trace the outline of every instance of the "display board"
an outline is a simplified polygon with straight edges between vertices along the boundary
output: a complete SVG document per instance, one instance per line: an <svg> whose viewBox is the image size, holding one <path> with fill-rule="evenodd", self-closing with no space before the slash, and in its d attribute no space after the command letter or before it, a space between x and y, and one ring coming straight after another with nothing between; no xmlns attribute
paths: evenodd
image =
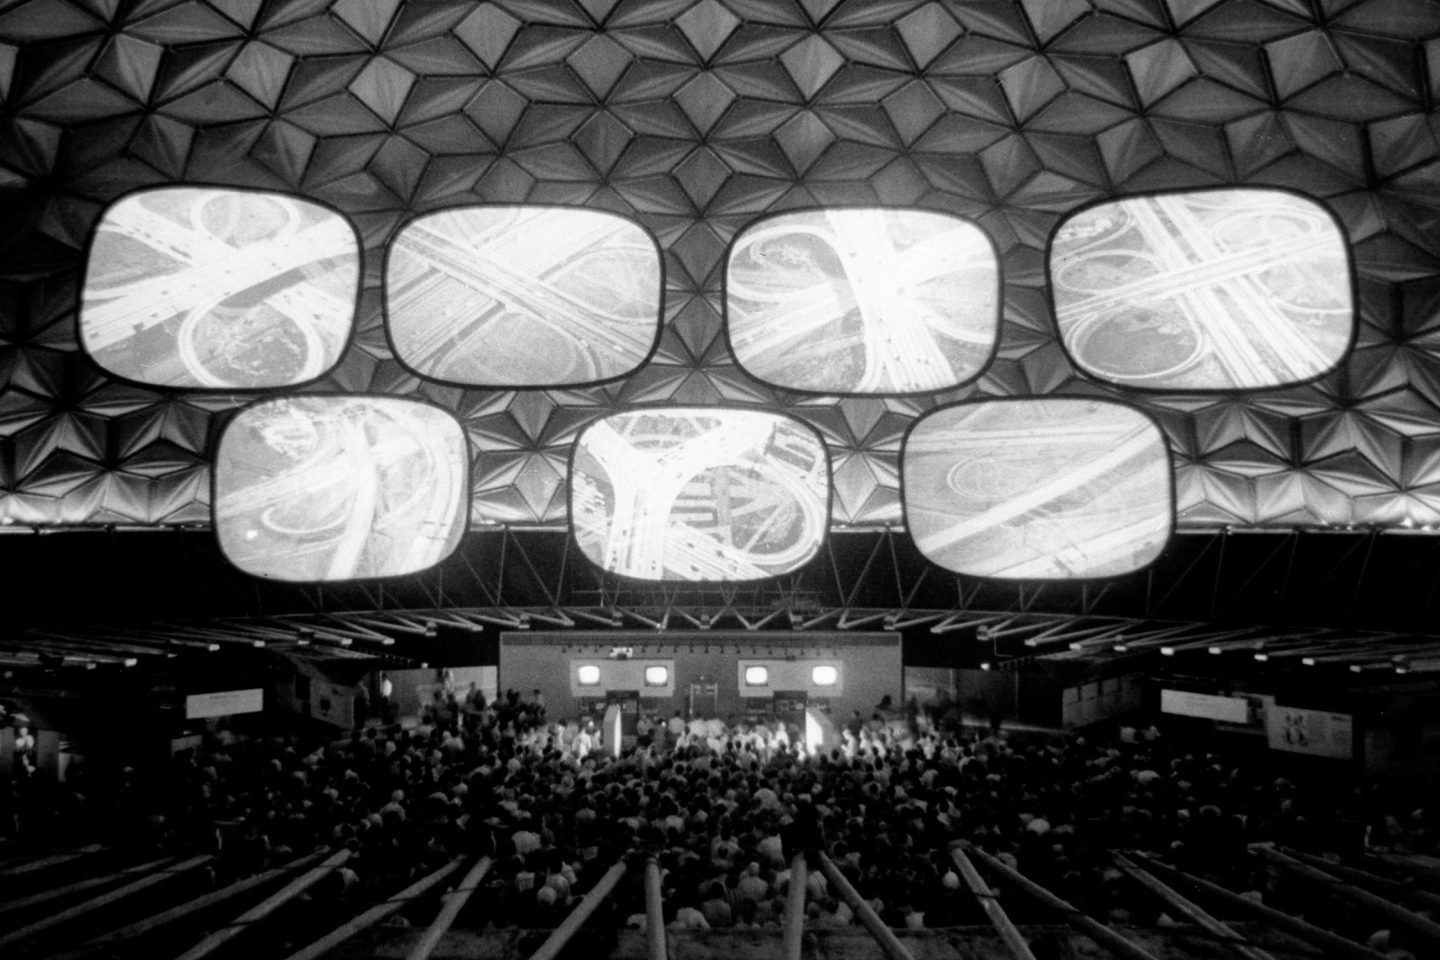
<svg viewBox="0 0 1440 960"><path fill-rule="evenodd" d="M1350 715L1317 710L1304 709L1276 704L1268 711L1266 731L1270 749L1341 759L1352 759L1354 755L1353 720Z"/></svg>
<svg viewBox="0 0 1440 960"><path fill-rule="evenodd" d="M471 386L516 387L574 386L611 379L632 372L651 355L659 337L662 267L658 244L640 225L614 214L571 207L485 206L442 210L417 219L402 228L389 251L386 270L387 325L399 361L425 377Z"/></svg>
<svg viewBox="0 0 1440 960"><path fill-rule="evenodd" d="M1338 221L1315 200L1278 190L1232 189L1133 197L1096 205L1067 218L1056 233L1048 255L1056 318L1065 347L1081 368L1096 377L1126 386L1173 390L1229 390L1271 387L1314 378L1343 360L1353 337L1355 311L1348 245Z"/></svg>
<svg viewBox="0 0 1440 960"><path fill-rule="evenodd" d="M790 417L762 411L725 408L659 408L611 415L590 425L579 437L571 467L571 513L575 538L584 555L607 571L648 580L739 581L762 579L791 572L810 560L822 544L829 522L829 461L823 444L814 429Z"/></svg>
<svg viewBox="0 0 1440 960"><path fill-rule="evenodd" d="M187 695L185 702L185 719L198 719L250 713L262 712L264 704L264 692L262 688L247 689Z"/></svg>
<svg viewBox="0 0 1440 960"><path fill-rule="evenodd" d="M81 345L102 368L124 379L176 388L245 389L288 386L315 380L335 365L349 342L359 294L360 248L356 232L344 216L316 203L280 194L206 187L168 187L131 193L112 204L101 217L90 248L81 297L79 326Z"/></svg>
<svg viewBox="0 0 1440 960"><path fill-rule="evenodd" d="M1137 673L1122 676L1103 678L1099 680L1066 688L1062 692L1062 725L1066 728L1079 727L1120 716L1141 709L1143 705L1143 677Z"/></svg>
<svg viewBox="0 0 1440 960"><path fill-rule="evenodd" d="M1247 700L1237 697L1222 696L1169 689L1161 689L1161 713L1215 720L1235 724L1245 724L1249 721L1251 705Z"/></svg>
<svg viewBox="0 0 1440 960"><path fill-rule="evenodd" d="M951 388L979 376L995 349L999 323L1000 270L995 249L987 235L972 222L950 215L910 209L841 209L789 212L749 224L734 241L726 264L725 305L730 343L738 363L756 378L787 389L836 393L906 393Z"/></svg>
<svg viewBox="0 0 1440 960"><path fill-rule="evenodd" d="M288 581L329 581L402 575L426 569L448 556L456 547L469 519L468 445L457 420L446 410L395 397L309 395L268 401L245 408L230 422L220 439L215 468L214 524L223 554L239 568L254 575Z"/></svg>
<svg viewBox="0 0 1440 960"><path fill-rule="evenodd" d="M784 691L797 691L812 697L830 698L844 695L845 664L841 658L792 658L786 659L739 659L736 663L737 686L741 697L770 697ZM824 667L834 671L833 683L821 682L829 676L824 673ZM750 682L763 678L763 682Z"/></svg>
<svg viewBox="0 0 1440 960"><path fill-rule="evenodd" d="M1009 579L1065 579L1113 576L1137 570L1155 559L1167 544L1173 521L1172 479L1167 445L1157 425L1135 409L1114 403L1078 398L1047 398L964 403L938 409L920 418L907 436L902 449L902 488L907 526L922 553L936 564L959 574Z"/></svg>
<svg viewBox="0 0 1440 960"><path fill-rule="evenodd" d="M576 697L604 697L616 692L636 692L645 698L671 698L675 691L675 661L671 659L635 659L575 658L569 662L570 694ZM663 683L652 682L657 676L663 670Z"/></svg>

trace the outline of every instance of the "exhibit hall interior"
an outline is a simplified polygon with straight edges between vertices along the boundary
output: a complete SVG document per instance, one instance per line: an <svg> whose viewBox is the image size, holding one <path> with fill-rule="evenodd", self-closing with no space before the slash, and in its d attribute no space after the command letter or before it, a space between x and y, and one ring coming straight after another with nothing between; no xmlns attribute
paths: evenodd
<svg viewBox="0 0 1440 960"><path fill-rule="evenodd" d="M0 0L0 957L79 960L777 957L1197 960L1427 960L1440 947L1440 7L1438 0Z"/></svg>

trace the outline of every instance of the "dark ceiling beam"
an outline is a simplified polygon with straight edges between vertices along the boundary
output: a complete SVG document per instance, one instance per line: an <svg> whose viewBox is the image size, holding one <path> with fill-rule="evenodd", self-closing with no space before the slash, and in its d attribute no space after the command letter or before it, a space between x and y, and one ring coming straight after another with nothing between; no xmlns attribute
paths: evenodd
<svg viewBox="0 0 1440 960"><path fill-rule="evenodd" d="M1351 648L1329 653L1318 653L1301 657L1301 664L1307 667L1311 667L1335 664L1343 664L1364 659L1375 659L1381 655L1388 656L1400 654L1415 648L1418 644L1406 643L1379 643L1362 647Z"/></svg>
<svg viewBox="0 0 1440 960"><path fill-rule="evenodd" d="M1218 630L1209 634L1177 641L1160 645L1160 653L1165 656L1173 656L1177 654L1197 651L1214 652L1216 647L1221 644L1244 643L1252 644L1266 632L1264 627L1248 626Z"/></svg>
<svg viewBox="0 0 1440 960"><path fill-rule="evenodd" d="M1363 634L1352 631L1332 630L1318 630L1314 636L1308 638L1302 635L1271 642L1265 648L1253 654L1254 659L1260 662L1281 661L1302 658L1313 654L1336 650L1348 646L1374 645L1402 637L1406 634L1390 632L1379 632L1371 634Z"/></svg>
<svg viewBox="0 0 1440 960"><path fill-rule="evenodd" d="M1132 650L1141 650L1161 646L1163 642L1203 628L1204 624L1195 622L1175 623L1133 633L1126 633L1114 640L1112 650L1123 653ZM1092 645L1091 641L1081 641L1081 651L1089 650Z"/></svg>
<svg viewBox="0 0 1440 960"><path fill-rule="evenodd" d="M148 645L139 643L113 640L96 635L88 635L76 636L61 632L42 630L33 630L28 635L50 641L73 645L77 650L92 650L108 656L118 657L122 655L133 657L172 657L176 655L172 649L168 651L158 645Z"/></svg>
<svg viewBox="0 0 1440 960"><path fill-rule="evenodd" d="M198 640L163 634L157 631L140 628L126 628L112 627L98 632L94 635L102 639L113 638L122 642L129 642L152 645L158 648L201 651L211 653L221 650L219 642L207 640Z"/></svg>
<svg viewBox="0 0 1440 960"><path fill-rule="evenodd" d="M1132 621L1117 621L1110 619L1100 625L1085 627L1078 627L1074 624L1091 619L1087 617L1078 619L1068 624L1062 623L1050 628L1038 635L1026 638L1023 642L1026 647L1032 649L1057 645L1063 645L1068 648L1071 644L1081 640L1116 634Z"/></svg>
<svg viewBox="0 0 1440 960"><path fill-rule="evenodd" d="M165 622L158 626L158 629L183 637L226 644L240 644L252 647L265 647L268 642L267 638L238 629L225 629L214 626L203 626Z"/></svg>

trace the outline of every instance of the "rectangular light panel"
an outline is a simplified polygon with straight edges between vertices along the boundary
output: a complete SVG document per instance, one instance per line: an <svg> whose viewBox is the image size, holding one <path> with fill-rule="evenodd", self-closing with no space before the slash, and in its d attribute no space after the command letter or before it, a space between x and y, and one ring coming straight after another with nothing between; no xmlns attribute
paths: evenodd
<svg viewBox="0 0 1440 960"><path fill-rule="evenodd" d="M1151 562L1165 548L1173 523L1173 493L1168 449L1159 428L1139 411L1120 404L1080 398L1050 398L967 403L938 409L916 421L902 448L902 493L909 532L926 558L955 573L1006 579L1063 579L1113 576L1133 571Z"/></svg>
<svg viewBox="0 0 1440 960"><path fill-rule="evenodd" d="M168 187L131 194L112 204L102 216L89 251L82 293L79 328L82 347L101 367L118 377L151 385L192 389L247 389L291 386L319 378L338 362L351 333L359 289L359 240L347 218L318 204L281 194L199 187Z"/></svg>
<svg viewBox="0 0 1440 960"><path fill-rule="evenodd" d="M911 393L951 388L979 376L995 349L999 316L999 266L995 249L984 232L968 221L949 215L916 210L875 208L802 211L764 219L743 230L731 246L725 280L725 308L731 346L739 364L754 377L786 389L835 393Z"/></svg>
<svg viewBox="0 0 1440 960"><path fill-rule="evenodd" d="M648 580L736 581L766 578L794 571L812 558L827 532L829 505L829 466L823 443L811 428L786 416L756 410L671 408L615 414L588 426L577 442L571 466L570 511L576 541L587 557L607 571Z"/></svg>
<svg viewBox="0 0 1440 960"><path fill-rule="evenodd" d="M611 379L629 373L644 363L659 341L662 276L661 255L653 238L638 224L613 214L576 208L490 206L453 209L426 215L406 225L394 240L386 266L387 326L399 360L421 376L468 386L501 387L571 386Z"/></svg>
<svg viewBox="0 0 1440 960"><path fill-rule="evenodd" d="M288 581L332 581L405 575L431 567L453 552L467 524L469 497L467 444L460 425L450 413L415 401L392 397L314 395L266 401L241 410L222 433L214 469L214 524L223 554L248 574Z"/></svg>
<svg viewBox="0 0 1440 960"><path fill-rule="evenodd" d="M1049 267L1057 320L1065 348L1082 370L1098 378L1124 386L1171 390L1233 390L1272 387L1311 379L1333 368L1346 355L1354 333L1354 309L1348 244L1337 220L1317 202L1282 191L1239 188L1130 198L1091 207L1064 220L1051 243Z"/></svg>

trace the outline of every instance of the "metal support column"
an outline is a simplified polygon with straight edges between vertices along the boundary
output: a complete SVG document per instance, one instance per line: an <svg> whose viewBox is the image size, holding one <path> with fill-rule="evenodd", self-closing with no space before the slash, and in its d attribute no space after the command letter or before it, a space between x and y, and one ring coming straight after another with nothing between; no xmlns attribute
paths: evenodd
<svg viewBox="0 0 1440 960"><path fill-rule="evenodd" d="M1036 960L1027 943L999 903L994 893L979 874L963 850L957 845L950 848L951 858L971 893L975 896L1003 942L1015 960Z"/></svg>
<svg viewBox="0 0 1440 960"><path fill-rule="evenodd" d="M290 955L289 960L315 960L355 935L381 922L402 909L409 903L423 895L458 869L463 862L461 858L456 858L397 893L385 901L375 905L314 942Z"/></svg>
<svg viewBox="0 0 1440 960"><path fill-rule="evenodd" d="M1130 855L1134 860L1171 878L1179 880L1223 904L1232 911L1263 922L1320 948L1327 957L1343 958L1347 960L1385 960L1384 955L1338 935L1268 906L1242 896L1226 888L1159 862L1142 853L1132 851Z"/></svg>
<svg viewBox="0 0 1440 960"><path fill-rule="evenodd" d="M1006 884L1015 888L1033 900L1063 915L1067 923L1089 936L1103 947L1128 960L1158 960L1153 955L1117 932L1078 910L1067 902L978 848L964 843L963 848L974 855L987 869L1001 877Z"/></svg>
<svg viewBox="0 0 1440 960"><path fill-rule="evenodd" d="M1342 880L1329 873L1303 863L1268 846L1261 845L1250 848L1265 858L1281 866L1294 874L1324 886L1335 896L1364 907L1402 927L1416 937L1429 943L1433 949L1440 953L1440 924L1360 887Z"/></svg>
<svg viewBox="0 0 1440 960"><path fill-rule="evenodd" d="M465 876L458 887L446 894L442 908L420 939L408 954L406 960L426 960L450 928L492 865L490 857L481 857Z"/></svg>
<svg viewBox="0 0 1440 960"><path fill-rule="evenodd" d="M627 870L627 865L623 859L610 868L607 872L532 956L530 960L555 960L576 932L614 889Z"/></svg>
<svg viewBox="0 0 1440 960"><path fill-rule="evenodd" d="M1245 960L1274 960L1273 956L1264 950L1245 943L1239 934L1170 887L1121 853L1111 852L1115 861L1126 873L1166 903L1168 909L1174 912L1222 941L1228 941L1226 945L1234 952Z"/></svg>
<svg viewBox="0 0 1440 960"><path fill-rule="evenodd" d="M661 872L658 860L654 855L647 858L645 869L645 878L646 930L649 960L667 960L666 932L664 923Z"/></svg>
<svg viewBox="0 0 1440 960"><path fill-rule="evenodd" d="M911 954L894 933L880 918L824 853L817 854L821 871L832 886L836 888L890 960L914 960Z"/></svg>
<svg viewBox="0 0 1440 960"><path fill-rule="evenodd" d="M800 852L792 858L786 909L783 920L782 939L782 960L800 960L805 918L805 903L807 880L807 866L804 853Z"/></svg>

